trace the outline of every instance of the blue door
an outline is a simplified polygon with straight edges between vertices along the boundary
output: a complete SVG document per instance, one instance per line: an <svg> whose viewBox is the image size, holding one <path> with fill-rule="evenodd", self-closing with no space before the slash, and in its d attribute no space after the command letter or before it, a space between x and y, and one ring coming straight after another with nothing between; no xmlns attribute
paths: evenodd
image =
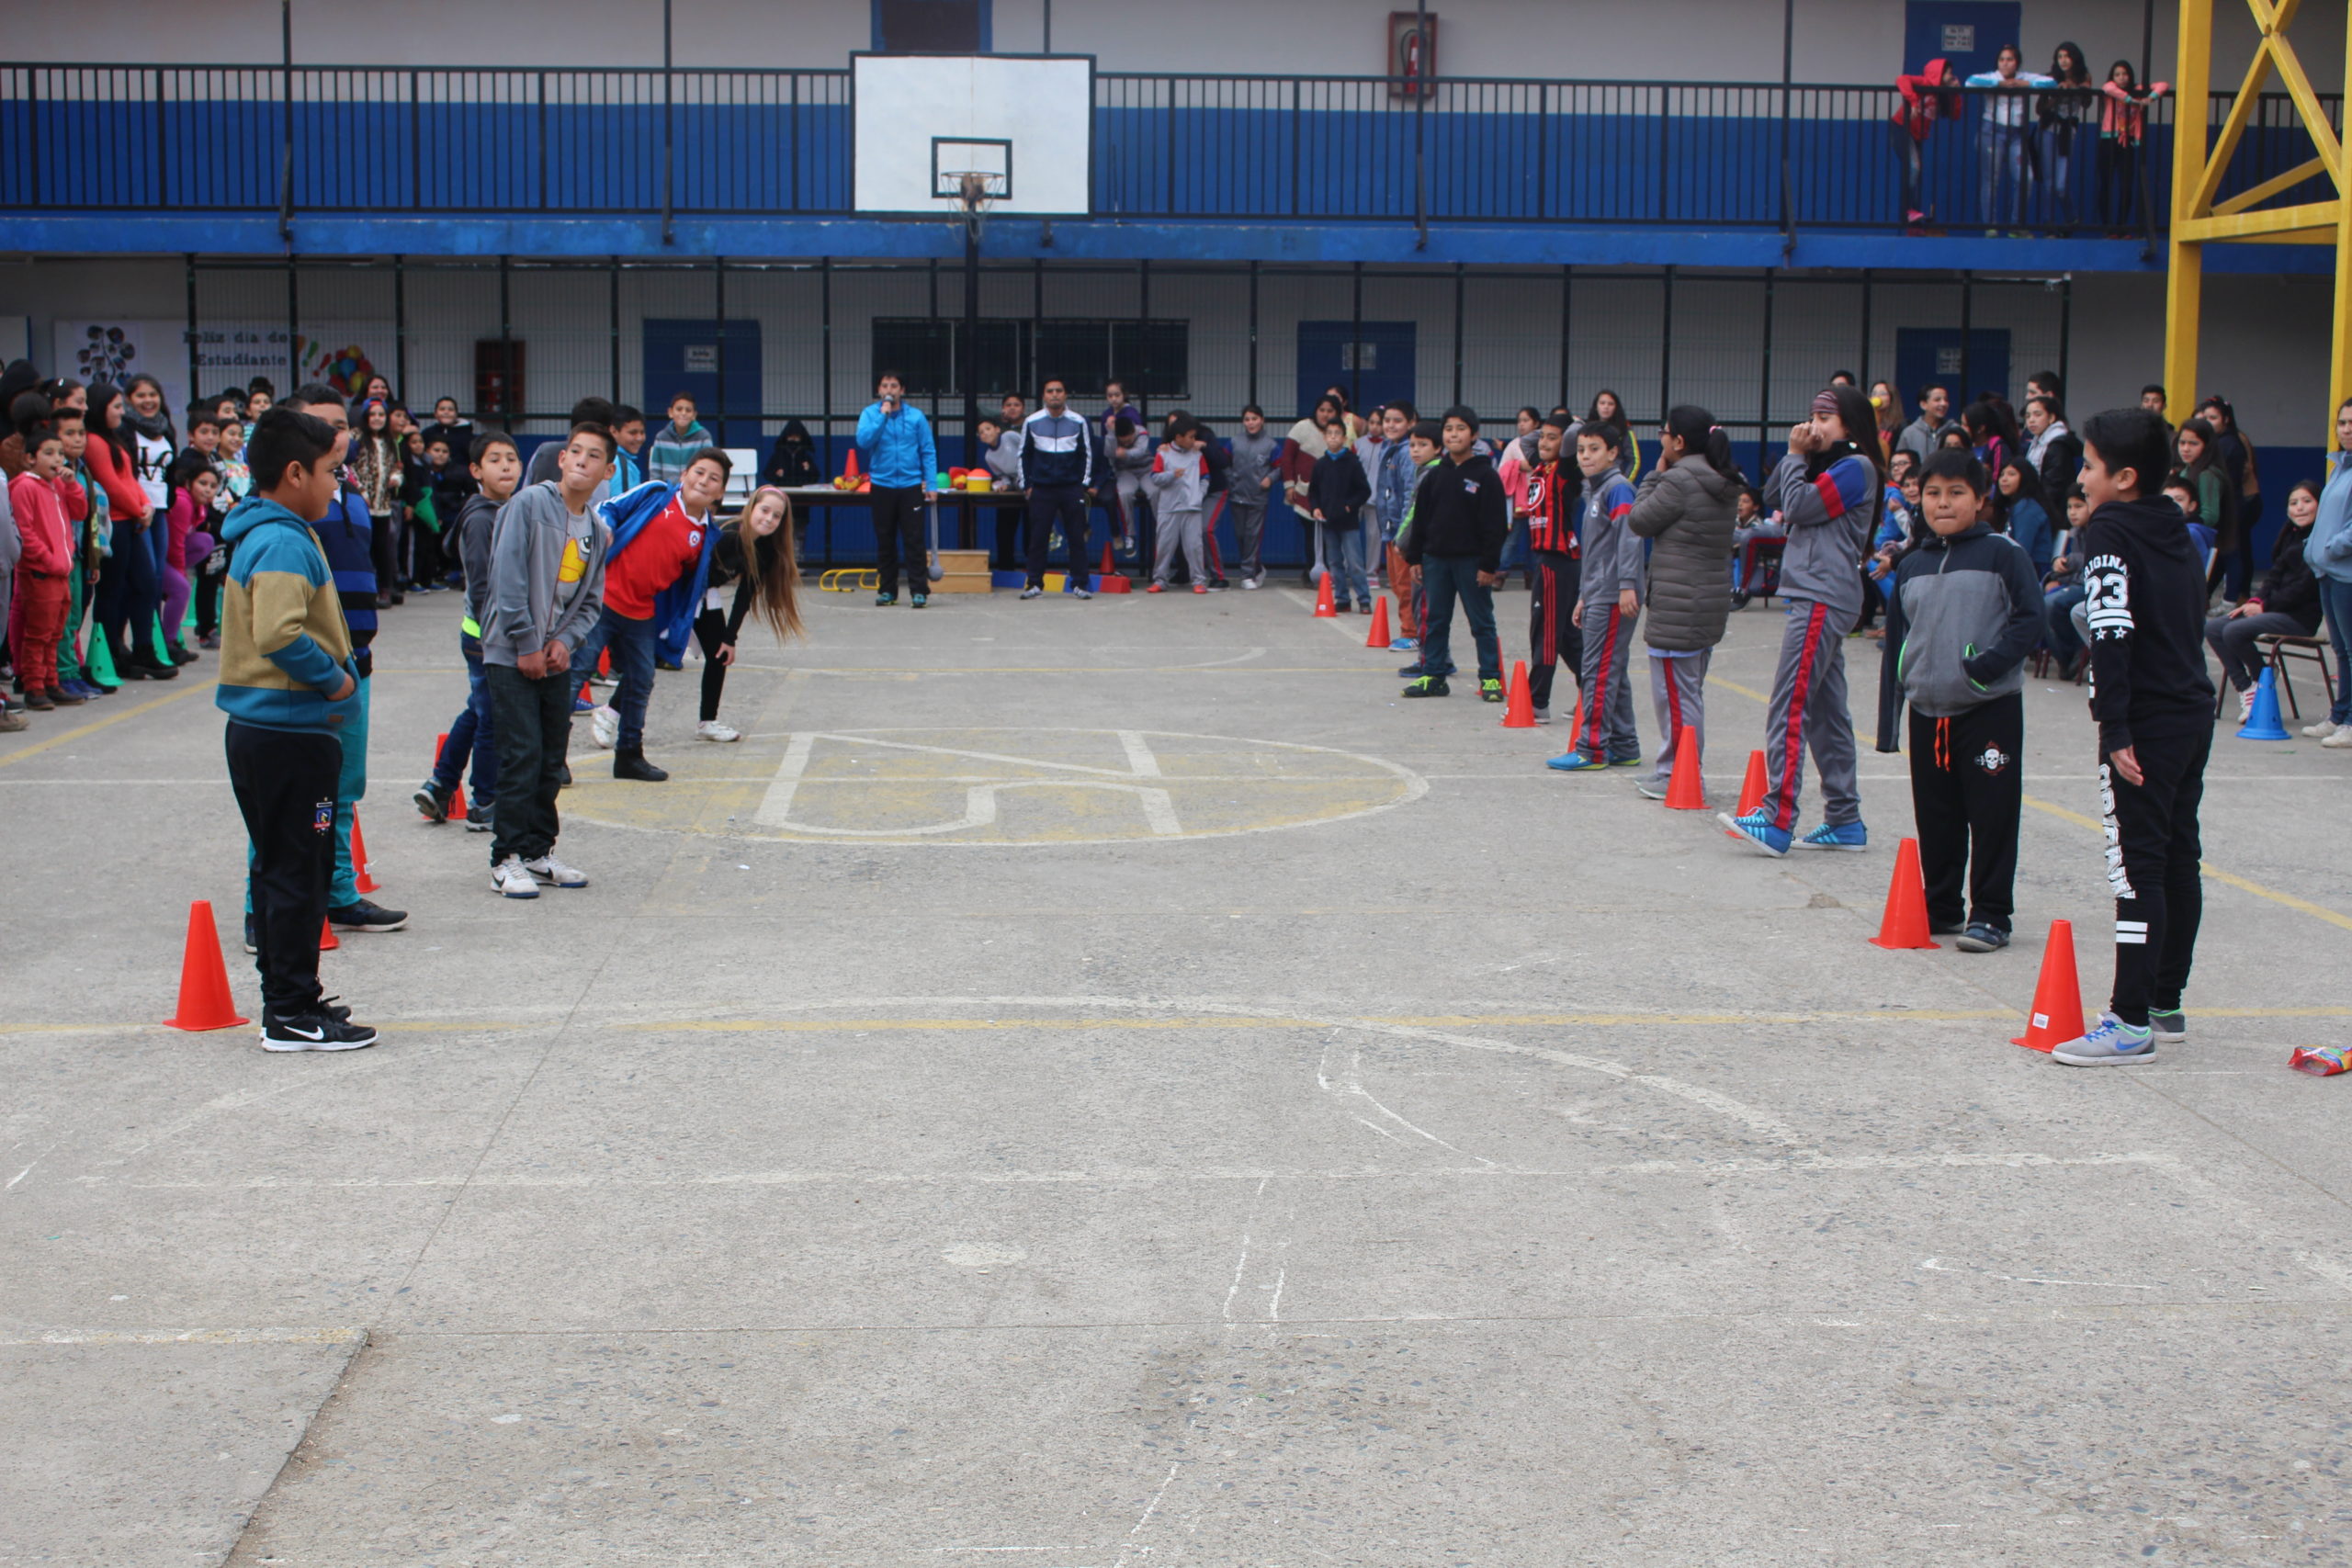
<svg viewBox="0 0 2352 1568"><path fill-rule="evenodd" d="M642 328L644 411L650 432L666 422L667 404L681 391L695 399L701 423L717 435L720 446L754 449L762 446L760 416L763 394L761 324L756 321L738 320L720 323L707 320L647 319ZM724 360L729 419L724 428L720 423L719 365Z"/></svg>
<svg viewBox="0 0 2352 1568"><path fill-rule="evenodd" d="M1392 400L1414 400L1416 393L1415 321L1299 321L1297 328L1297 402L1295 411L1270 410L1269 420L1279 424L1310 412L1325 389L1335 385L1348 392L1351 409L1359 412Z"/></svg>
<svg viewBox="0 0 2352 1568"><path fill-rule="evenodd" d="M1945 58L1962 76L1995 70L1997 51L2003 46L2021 43L2021 4L2017 0L1909 0L1906 6L1904 72L1916 74L1931 58Z"/></svg>
<svg viewBox="0 0 2352 1568"><path fill-rule="evenodd" d="M1942 385L1951 395L1952 419L1982 392L1993 392L2009 398L2010 333L2007 329L1974 329L1967 334L1967 351L1963 364L1962 331L1956 329L1901 328L1896 333L1896 382L1906 422L1918 414L1917 395L1926 385Z"/></svg>

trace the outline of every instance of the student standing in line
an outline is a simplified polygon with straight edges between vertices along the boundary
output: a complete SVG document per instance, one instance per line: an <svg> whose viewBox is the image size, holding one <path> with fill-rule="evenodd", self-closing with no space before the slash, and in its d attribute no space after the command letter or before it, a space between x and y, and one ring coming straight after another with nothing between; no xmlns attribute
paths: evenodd
<svg viewBox="0 0 2352 1568"><path fill-rule="evenodd" d="M1523 478L1519 509L1527 520L1531 563L1531 646L1529 694L1536 722L1549 724L1556 668L1565 661L1573 682L1582 679L1582 633L1575 615L1581 599L1580 545L1577 530L1582 484L1571 457L1563 452L1571 421L1563 413L1544 417L1538 431L1536 463Z"/></svg>
<svg viewBox="0 0 2352 1568"><path fill-rule="evenodd" d="M356 804L367 794L368 742L372 707L372 645L379 626L369 512L343 459L351 433L345 406L333 387L310 382L289 394L281 406L311 414L335 434L338 441L337 485L312 530L332 569L345 623L357 684L346 720L340 728L341 750L334 822L334 852L327 919L338 931L390 931L404 928L407 913L382 908L359 895L350 841Z"/></svg>
<svg viewBox="0 0 2352 1568"><path fill-rule="evenodd" d="M705 658L697 738L713 743L740 740L740 731L718 721L726 674L736 660L741 626L755 606L781 644L801 634L792 510L789 497L780 489L763 486L753 493L739 516L723 526L715 548L706 596L694 628ZM737 585L731 605L722 612L723 588L729 583Z"/></svg>
<svg viewBox="0 0 2352 1568"><path fill-rule="evenodd" d="M1760 807L1745 816L1719 818L1737 836L1768 856L1784 855L1792 845L1825 851L1863 851L1869 840L1860 815L1854 737L1843 658L1844 635L1859 616L1862 599L1860 561L1874 528L1883 479L1873 458L1853 433L1867 438L1872 426L1866 400L1851 388L1837 387L1817 393L1808 423L1792 428L1785 455L1767 486L1787 532L1779 586L1789 605L1765 731L1769 792ZM1805 750L1809 749L1820 774L1825 821L1801 840L1794 836Z"/></svg>
<svg viewBox="0 0 2352 1568"><path fill-rule="evenodd" d="M1210 592L1208 568L1203 547L1203 506L1207 491L1207 470L1198 422L1181 410L1170 422L1167 439L1156 451L1146 481L1150 491L1157 534L1153 576L1147 592L1165 592L1179 547L1183 551L1193 593Z"/></svg>
<svg viewBox="0 0 2352 1568"><path fill-rule="evenodd" d="M1961 952L1997 952L2010 942L2018 833L2022 807L2023 661L2043 633L2043 607L2039 578L2015 540L1996 533L1982 516L1987 481L1972 454L1938 453L1925 465L1921 502L1929 536L1900 561L1887 594L1887 630L1883 655L1877 751L1900 752L1903 708L1910 708L1910 778L1929 927L1935 934L1954 934Z"/></svg>
<svg viewBox="0 0 2352 1568"><path fill-rule="evenodd" d="M2334 703L2328 715L2302 731L2330 749L2352 749L2352 400L2347 400L2336 409L2334 426L2338 447L2332 455L2305 555L2320 583L2324 614L2338 665Z"/></svg>
<svg viewBox="0 0 2352 1568"><path fill-rule="evenodd" d="M91 387L88 419L91 436L85 450L90 468L107 496L110 522L107 564L100 574L96 598L96 624L106 642L109 663L118 680L169 680L176 677L177 666L160 660L146 629L159 612L160 584L154 556L144 541L144 532L164 523L136 473L136 433L127 426L123 392L101 382Z"/></svg>
<svg viewBox="0 0 2352 1568"><path fill-rule="evenodd" d="M377 582L377 606L379 610L404 603L402 502L414 499L402 495L407 468L399 440L391 431L388 405L371 400L362 406L354 434L349 469L369 514L372 560Z"/></svg>
<svg viewBox="0 0 2352 1568"><path fill-rule="evenodd" d="M879 587L875 602L877 608L896 604L902 570L906 578L913 609L926 607L931 583L924 512L933 500L937 459L931 424L922 410L907 404L900 375L887 370L877 378L876 400L860 413L854 443L870 479L873 526L878 548Z"/></svg>
<svg viewBox="0 0 2352 1568"><path fill-rule="evenodd" d="M674 395L667 406L668 423L654 437L645 457L646 479L656 482L675 483L682 478L686 466L699 452L718 445L710 432L698 422L696 404L691 396L682 391ZM616 442L620 434L616 427L615 434ZM861 448L868 444L861 439Z"/></svg>
<svg viewBox="0 0 2352 1568"><path fill-rule="evenodd" d="M27 707L39 711L82 705L87 699L61 686L55 648L62 626L69 587L73 534L63 501L65 457L62 440L52 425L40 423L19 430L30 467L7 480L6 513L14 518L8 529L21 550L15 562L7 626L9 649Z"/></svg>
<svg viewBox="0 0 2352 1568"><path fill-rule="evenodd" d="M562 887L585 886L587 875L554 854L560 824L556 801L561 784L573 702L573 655L598 619L611 534L592 510L593 498L611 479L616 445L608 428L582 423L574 426L559 452L559 479L527 486L500 508L493 526L481 648L499 750L499 789L490 853L493 888L508 898L535 898L542 880Z"/></svg>
<svg viewBox="0 0 2352 1568"><path fill-rule="evenodd" d="M2222 586L2238 546L2241 525L2236 491L2222 461L2217 434L2206 419L2191 417L2174 434L2172 444L2179 463L2175 477L2186 483L2197 499L2196 518L2211 531L2213 556L2208 577L2209 592Z"/></svg>
<svg viewBox="0 0 2352 1568"><path fill-rule="evenodd" d="M1481 699L1494 704L1505 701L1491 594L1501 584L1500 554L1509 532L1509 507L1492 462L1476 449L1478 421L1466 405L1448 410L1440 426L1443 457L1424 475L1417 492L1404 552L1407 564L1415 568L1428 596L1420 664L1429 671L1403 689L1409 699L1449 695L1450 637L1455 600L1460 600L1470 625L1478 660Z"/></svg>
<svg viewBox="0 0 2352 1568"><path fill-rule="evenodd" d="M2053 393L2029 396L2023 420L2024 433L2028 438L2025 455L2036 468L2047 495L2057 497L2076 482L2081 460L2082 443L2066 426L2062 401Z"/></svg>
<svg viewBox="0 0 2352 1568"><path fill-rule="evenodd" d="M1646 645L1653 702L1661 739L1656 767L1634 782L1641 795L1661 800L1667 798L1682 734L1689 731L1702 758L1704 741L1704 686L1713 651L1728 627L1729 596L1724 563L1731 550L1736 497L1744 485L1726 434L1705 409L1682 404L1669 411L1660 435L1657 467L1645 480L1626 522L1632 535L1648 542Z"/></svg>
<svg viewBox="0 0 2352 1568"><path fill-rule="evenodd" d="M359 682L331 567L311 531L337 492L341 436L322 421L290 409L273 409L257 418L248 450L256 489L223 525L232 551L223 608L220 674L214 701L228 715L224 740L229 775L251 841L252 942L265 1000L261 1043L269 1052L338 1051L372 1046L377 1035L324 996L318 976L318 951L334 865L334 821L342 759L340 735L352 716Z"/></svg>
<svg viewBox="0 0 2352 1568"><path fill-rule="evenodd" d="M513 439L501 432L475 437L469 468L477 490L468 497L451 529L465 574L465 615L461 618L459 646L469 676L468 703L454 721L428 778L412 797L421 815L431 823L446 822L458 787L470 760L472 791L466 821L469 831L492 830L499 778L495 724L482 653L482 627L488 612L492 541L499 511L518 489L524 468Z"/></svg>
<svg viewBox="0 0 2352 1568"><path fill-rule="evenodd" d="M1580 531L1583 563L1579 599L1573 615L1581 637L1580 725L1574 748L1545 764L1556 772L1577 773L1638 765L1641 755L1630 690L1629 665L1645 592L1647 560L1644 540L1628 525L1637 493L1620 469L1622 441L1616 424L1606 419L1588 419L1575 434L1577 461L1584 479Z"/></svg>
<svg viewBox="0 0 2352 1568"><path fill-rule="evenodd" d="M1250 592L1261 588L1264 572L1261 558L1263 531L1269 495L1278 481L1274 466L1280 442L1268 429L1262 409L1253 402L1242 410L1241 433L1231 439L1232 464L1228 476L1228 492L1235 533L1240 587Z"/></svg>
<svg viewBox="0 0 2352 1568"><path fill-rule="evenodd" d="M2055 1046L2052 1059L2068 1066L2120 1065L2153 1059L2158 1041L2186 1040L2182 994L2190 973L2201 912L2199 807L2213 734L2214 696L2199 639L2207 600L2201 562L2173 505L2145 491L2167 465L2167 446L2160 420L2143 411L2116 410L2095 416L2086 426L2082 486L2093 510L2084 531L2092 657L2089 705L2098 727L2109 880L2115 897L2115 976L2108 1009L2082 1038Z"/></svg>
<svg viewBox="0 0 2352 1568"><path fill-rule="evenodd" d="M1399 584L1400 615L1408 607L1421 632L1420 648L1425 650L1429 596L1419 570L1409 559L1407 544L1412 535L1427 479L1445 460L1441 423L1433 420L1419 420L1408 436L1408 454L1414 468L1414 486L1396 532L1397 569L1392 581ZM1433 667L1427 664L1424 650L1396 672L1403 677L1415 680L1426 674L1449 676L1457 671L1450 658Z"/></svg>
<svg viewBox="0 0 2352 1568"><path fill-rule="evenodd" d="M1390 646L1406 652L1419 648L1419 626L1413 614L1413 599L1405 565L1396 542L1417 482L1419 468L1412 459L1410 433L1419 417L1413 404L1400 400L1381 410L1381 436L1372 474L1374 510L1379 523L1380 554L1389 590L1397 605L1397 628Z"/></svg>
<svg viewBox="0 0 2352 1568"><path fill-rule="evenodd" d="M1042 387L1043 406L1025 420L1019 451L1017 482L1027 501L1025 555L1026 582L1019 597L1025 601L1041 597L1052 530L1057 522L1062 525L1068 554L1066 593L1081 600L1090 600L1087 507L1100 483L1099 452L1088 423L1069 412L1066 381L1051 377Z"/></svg>
<svg viewBox="0 0 2352 1568"><path fill-rule="evenodd" d="M1346 614L1351 599L1361 613L1370 615L1372 596L1362 556L1363 542L1362 513L1371 496L1371 481L1349 439L1345 423L1336 419L1323 429L1325 453L1317 462L1310 477L1309 500L1318 532L1336 610Z"/></svg>
<svg viewBox="0 0 2352 1568"><path fill-rule="evenodd" d="M2233 407L2220 396L2210 396L2199 405L2199 415L2213 428L2218 457L2234 498L2239 525L2237 547L2232 556L2226 574L2225 596L2234 601L2244 597L2254 575L2255 536L2264 515L2257 452L2235 423Z"/></svg>
<svg viewBox="0 0 2352 1568"><path fill-rule="evenodd" d="M105 695L119 689L119 685L100 682L83 654L82 635L101 561L97 540L106 529L106 494L85 466L88 437L84 412L77 408L60 406L51 416L68 465L60 483L73 539L68 598L57 646L60 683L65 689L85 698ZM212 628L201 646L218 649L217 588L214 605L198 611L199 626ZM212 558L220 558L225 570L225 552L216 547Z"/></svg>

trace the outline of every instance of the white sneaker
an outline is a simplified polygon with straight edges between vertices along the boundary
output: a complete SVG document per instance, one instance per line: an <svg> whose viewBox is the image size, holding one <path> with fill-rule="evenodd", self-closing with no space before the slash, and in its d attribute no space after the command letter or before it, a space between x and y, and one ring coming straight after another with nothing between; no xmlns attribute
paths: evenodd
<svg viewBox="0 0 2352 1568"><path fill-rule="evenodd" d="M548 854L533 860L520 863L521 868L528 877L560 887L574 888L586 886L589 880L584 873Z"/></svg>
<svg viewBox="0 0 2352 1568"><path fill-rule="evenodd" d="M619 724L617 710L609 705L598 705L592 714L592 734L595 743L601 749L611 750L616 744Z"/></svg>
<svg viewBox="0 0 2352 1568"><path fill-rule="evenodd" d="M2249 688L2239 693L2239 722L2242 726L2250 721L2256 698L2255 689Z"/></svg>
<svg viewBox="0 0 2352 1568"><path fill-rule="evenodd" d="M696 728L697 739L714 742L731 742L741 740L741 731L716 720L701 722Z"/></svg>
<svg viewBox="0 0 2352 1568"><path fill-rule="evenodd" d="M2306 737L2323 740L2335 733L2339 727L2330 718L2323 717L2314 723L2301 728L2301 734Z"/></svg>
<svg viewBox="0 0 2352 1568"><path fill-rule="evenodd" d="M1262 578L1244 578L1241 582L1241 587L1246 591L1258 591L1262 585Z"/></svg>
<svg viewBox="0 0 2352 1568"><path fill-rule="evenodd" d="M2324 749L2352 749L2352 724L2336 728L2334 733L2321 739L2320 744Z"/></svg>
<svg viewBox="0 0 2352 1568"><path fill-rule="evenodd" d="M491 874L494 889L509 898L537 898L539 891L537 882L518 856L510 856L493 867Z"/></svg>

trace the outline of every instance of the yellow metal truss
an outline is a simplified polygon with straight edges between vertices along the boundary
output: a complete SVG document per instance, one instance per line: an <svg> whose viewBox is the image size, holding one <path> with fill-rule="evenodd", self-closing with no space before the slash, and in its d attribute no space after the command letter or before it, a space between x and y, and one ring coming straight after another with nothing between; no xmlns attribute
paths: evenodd
<svg viewBox="0 0 2352 1568"><path fill-rule="evenodd" d="M2211 50L2216 0L2181 0L2167 306L2165 383L2176 408L2184 417L2196 397L2204 244L2244 241L2328 244L2335 248L2327 445L2334 447L2333 407L2352 390L2352 189L2345 148L2331 126L2288 34L2301 0L2243 0L2260 34L2258 46L2224 123L2208 152L2203 136L2210 120ZM2306 163L2226 199L2214 200L2224 173L2274 73L2292 102L2317 154ZM2333 199L2285 208L2263 208L2260 204L2305 181L2323 175L2335 186ZM2352 29L2347 29L2346 75L2352 81Z"/></svg>

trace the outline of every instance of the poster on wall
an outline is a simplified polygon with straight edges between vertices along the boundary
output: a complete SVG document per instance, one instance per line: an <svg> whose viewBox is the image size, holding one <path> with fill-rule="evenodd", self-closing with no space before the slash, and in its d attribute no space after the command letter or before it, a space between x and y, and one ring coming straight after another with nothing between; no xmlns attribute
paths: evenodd
<svg viewBox="0 0 2352 1568"><path fill-rule="evenodd" d="M266 378L281 396L301 383L321 380L347 397L356 395L375 374L389 373L393 330L389 322L322 321L290 336L284 322L208 322L198 326L194 360L198 383L207 394L244 388L255 376ZM185 321L174 320L112 319L58 321L53 333L57 372L88 383L108 381L119 386L141 372L155 377L164 388L166 406L176 425L194 394L189 388L190 355Z"/></svg>
<svg viewBox="0 0 2352 1568"><path fill-rule="evenodd" d="M1434 13L1406 11L1388 14L1386 62L1385 72L1389 80L1390 96L1399 98L1430 96L1434 91L1431 79L1435 73L1438 18Z"/></svg>

